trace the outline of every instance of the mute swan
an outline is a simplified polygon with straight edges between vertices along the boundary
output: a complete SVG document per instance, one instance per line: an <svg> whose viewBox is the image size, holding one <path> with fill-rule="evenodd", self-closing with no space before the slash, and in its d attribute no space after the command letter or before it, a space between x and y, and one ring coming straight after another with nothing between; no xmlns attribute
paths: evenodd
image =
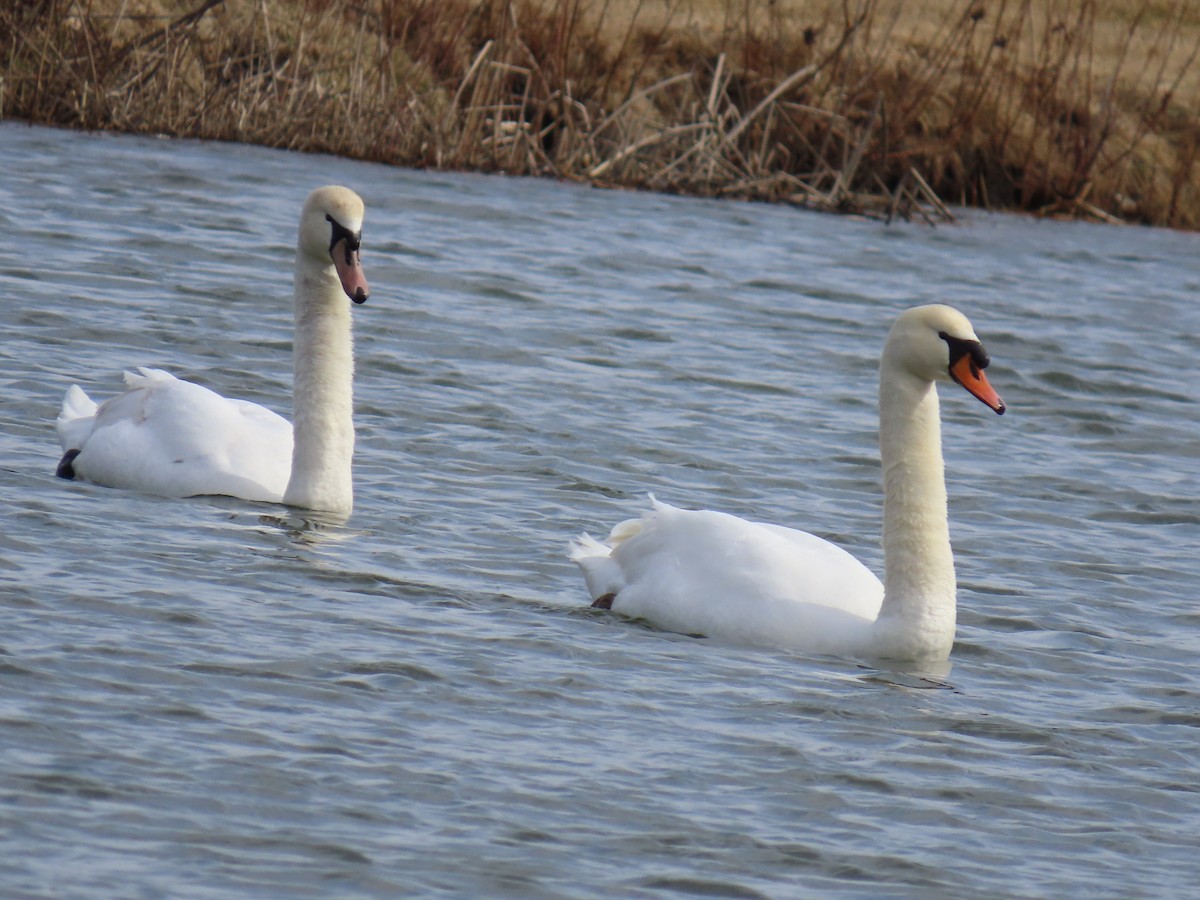
<svg viewBox="0 0 1200 900"><path fill-rule="evenodd" d="M929 305L911 309L898 316L884 346L880 368L880 444L884 491L883 535L884 583L848 552L814 535L775 525L752 522L722 512L681 510L651 498L652 508L641 518L618 523L604 545L584 533L571 547L571 558L580 566L595 606L646 620L669 631L715 637L739 643L793 648L813 652L872 658L943 660L949 656L955 633L956 583L949 533L936 382L956 382L1000 415L1005 406L982 372L990 361L966 317L946 305Z"/></svg>
<svg viewBox="0 0 1200 900"><path fill-rule="evenodd" d="M64 455L57 471L58 476L173 497L217 494L349 515L352 507L352 459L354 440L352 413L353 351L349 300L361 305L370 293L358 258L364 207L362 200L348 188L327 185L310 193L301 213L294 270L294 368L293 405L295 428L279 415L257 404L223 397L199 385L183 381L162 370L144 368L124 374L128 391L97 405L75 384L67 392L56 424Z"/></svg>

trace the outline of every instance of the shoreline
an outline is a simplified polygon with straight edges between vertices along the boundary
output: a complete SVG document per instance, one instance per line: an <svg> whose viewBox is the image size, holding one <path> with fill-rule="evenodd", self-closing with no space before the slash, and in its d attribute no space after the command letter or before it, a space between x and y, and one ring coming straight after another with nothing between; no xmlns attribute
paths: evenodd
<svg viewBox="0 0 1200 900"><path fill-rule="evenodd" d="M858 0L785 16L780 2L741 0L714 14L703 1L588 3L583 0L375 0L358 7L301 0L94 0L48 0L44 11L0 10L0 119L80 129L231 141L421 168L546 176L603 187L774 202L885 219L954 220L948 205L1200 230L1200 13L1153 14L1150 0L1129 14L1117 0L1069 0L1051 17L1033 0L998 0L993 8L944 0ZM932 4L954 5L959 14L916 31L912 14Z"/></svg>

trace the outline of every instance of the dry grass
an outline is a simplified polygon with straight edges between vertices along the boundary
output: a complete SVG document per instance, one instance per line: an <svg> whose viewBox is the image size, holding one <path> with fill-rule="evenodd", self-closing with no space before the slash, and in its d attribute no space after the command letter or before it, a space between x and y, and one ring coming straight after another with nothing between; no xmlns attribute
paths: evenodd
<svg viewBox="0 0 1200 900"><path fill-rule="evenodd" d="M245 141L409 165L528 173L664 191L794 202L819 208L890 215L950 216L939 201L1200 228L1200 8L1158 0L732 0L370 0L357 4L326 0L10 0L0 11L0 116L67 125Z"/></svg>

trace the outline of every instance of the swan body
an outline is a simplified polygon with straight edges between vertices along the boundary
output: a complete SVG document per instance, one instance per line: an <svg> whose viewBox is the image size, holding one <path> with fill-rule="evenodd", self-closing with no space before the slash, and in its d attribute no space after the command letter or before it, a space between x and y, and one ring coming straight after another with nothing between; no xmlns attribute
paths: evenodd
<svg viewBox="0 0 1200 900"><path fill-rule="evenodd" d="M966 317L948 306L932 305L910 309L898 317L887 339L880 364L880 442L884 487L884 577L883 582L844 549L804 531L745 520L722 512L682 510L651 498L651 508L644 516L617 524L604 544L584 534L572 545L571 556L581 569L594 605L645 620L669 631L703 635L746 644L786 647L814 652L861 657L935 660L948 658L956 624L956 584L949 535L936 382L957 382L1001 415L1006 408L983 374L989 360Z"/></svg>
<svg viewBox="0 0 1200 900"><path fill-rule="evenodd" d="M293 409L295 425L264 407L244 400L230 399L159 369L142 368L125 374L126 391L98 405L76 384L67 391L56 425L64 455L58 470L59 476L172 497L214 494L290 505L348 515L353 507L352 464L354 437L352 414L353 349L349 301L364 303L369 291L358 257L364 206L357 194L341 186L319 188L309 196L301 215L294 274L295 335L294 340Z"/></svg>

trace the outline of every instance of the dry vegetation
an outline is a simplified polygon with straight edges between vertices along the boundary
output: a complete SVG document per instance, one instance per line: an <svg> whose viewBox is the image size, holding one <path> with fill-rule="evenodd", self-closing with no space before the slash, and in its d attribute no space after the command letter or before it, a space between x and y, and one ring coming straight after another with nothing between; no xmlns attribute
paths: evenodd
<svg viewBox="0 0 1200 900"><path fill-rule="evenodd" d="M0 117L84 127L245 141L409 165L539 174L657 190L795 202L814 207L884 215L948 216L939 201L1200 228L1200 4L1147 0L433 0L4 0L0 14Z"/></svg>

